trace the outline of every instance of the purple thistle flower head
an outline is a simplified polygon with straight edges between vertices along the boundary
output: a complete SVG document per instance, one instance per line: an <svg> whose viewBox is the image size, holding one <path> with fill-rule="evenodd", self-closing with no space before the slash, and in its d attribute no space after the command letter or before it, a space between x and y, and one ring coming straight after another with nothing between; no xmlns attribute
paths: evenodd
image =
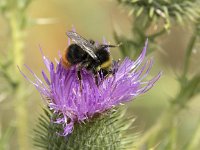
<svg viewBox="0 0 200 150"><path fill-rule="evenodd" d="M144 82L144 78L148 75L150 70L152 66L152 59L148 60L143 64L145 56L147 47L147 41L145 45L142 52L135 62L126 57L122 62L114 61L112 68L114 74L104 78L98 77L98 85L96 84L94 75L90 72L83 68L81 70L81 77L82 75L81 84L77 76L77 66L73 66L68 69L64 68L61 62L57 61L55 64L48 59L42 54L44 63L47 69L49 74L49 79L46 73L42 70L42 75L45 82L42 81L27 67L33 75L35 79L34 83L22 73L26 79L28 79L36 88L40 93L43 98L47 98L46 102L49 108L55 113L61 114L54 123L61 124L63 125L63 135L65 136L72 133L75 123L80 123L91 118L96 114L100 114L122 103L127 102L134 99L139 95L144 93L149 90L160 77L161 73L156 76L150 80Z"/></svg>

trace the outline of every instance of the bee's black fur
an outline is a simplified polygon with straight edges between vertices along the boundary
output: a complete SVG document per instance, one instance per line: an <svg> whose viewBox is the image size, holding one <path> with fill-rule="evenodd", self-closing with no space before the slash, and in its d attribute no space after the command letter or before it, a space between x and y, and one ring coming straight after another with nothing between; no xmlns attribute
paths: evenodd
<svg viewBox="0 0 200 150"><path fill-rule="evenodd" d="M86 52L79 46L76 44L71 44L68 48L68 52L66 54L66 59L68 60L70 64L74 65L76 64L80 64L80 66L84 67L88 70L91 70L95 75L99 71L101 71L104 76L106 76L108 73L107 68L100 68L97 72L97 67L98 67L102 64L107 61L109 61L110 57L110 53L107 50L106 51L104 47L99 47L101 48L97 49L95 53L98 59L96 60L94 59Z"/></svg>
<svg viewBox="0 0 200 150"><path fill-rule="evenodd" d="M70 64L74 65L80 63L84 60L86 59L88 54L84 51L83 51L81 47L76 44L71 44L68 48L68 53L66 53L66 57L65 55L66 59L70 62Z"/></svg>

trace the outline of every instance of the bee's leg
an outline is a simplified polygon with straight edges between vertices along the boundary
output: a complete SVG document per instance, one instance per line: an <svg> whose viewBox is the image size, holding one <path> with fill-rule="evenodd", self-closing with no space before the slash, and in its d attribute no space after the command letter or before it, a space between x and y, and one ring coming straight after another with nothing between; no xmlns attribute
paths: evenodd
<svg viewBox="0 0 200 150"><path fill-rule="evenodd" d="M114 74L113 70L110 69L109 71L108 69L105 75L105 78L107 78L107 77L115 75L115 72Z"/></svg>
<svg viewBox="0 0 200 150"><path fill-rule="evenodd" d="M98 84L98 75L96 74L94 75L95 79L95 83L98 87L99 82Z"/></svg>
<svg viewBox="0 0 200 150"><path fill-rule="evenodd" d="M79 70L78 69L77 74L78 80L81 81L82 80L81 71Z"/></svg>
<svg viewBox="0 0 200 150"><path fill-rule="evenodd" d="M82 93L82 87L83 89L82 82L81 69L79 66L77 73L78 81L79 79L80 90Z"/></svg>
<svg viewBox="0 0 200 150"><path fill-rule="evenodd" d="M112 70L101 69L99 74L100 74L101 81L100 79L99 85L107 78L110 76L114 75L114 72L113 74Z"/></svg>
<svg viewBox="0 0 200 150"><path fill-rule="evenodd" d="M95 70L93 70L93 72L95 80L95 83L98 87L99 84L98 79L99 81L98 76L98 72Z"/></svg>

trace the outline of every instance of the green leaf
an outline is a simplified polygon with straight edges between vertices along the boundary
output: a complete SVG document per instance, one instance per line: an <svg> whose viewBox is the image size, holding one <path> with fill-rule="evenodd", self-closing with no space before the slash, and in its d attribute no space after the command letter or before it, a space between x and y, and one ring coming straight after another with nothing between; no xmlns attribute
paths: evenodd
<svg viewBox="0 0 200 150"><path fill-rule="evenodd" d="M155 7L151 7L150 9L149 16L152 18L154 14L155 9L153 8Z"/></svg>
<svg viewBox="0 0 200 150"><path fill-rule="evenodd" d="M177 4L172 5L180 12L183 12L183 10L181 6Z"/></svg>
<svg viewBox="0 0 200 150"><path fill-rule="evenodd" d="M181 15L179 14L181 13L175 12L176 19L177 19L180 24L183 24L183 19Z"/></svg>
<svg viewBox="0 0 200 150"><path fill-rule="evenodd" d="M129 11L128 17L129 16L131 16L134 12L136 10L132 9Z"/></svg>
<svg viewBox="0 0 200 150"><path fill-rule="evenodd" d="M136 16L136 17L140 16L144 9L144 7L142 7L137 11Z"/></svg>
<svg viewBox="0 0 200 150"><path fill-rule="evenodd" d="M139 1L140 0L131 0L131 3L135 3Z"/></svg>
<svg viewBox="0 0 200 150"><path fill-rule="evenodd" d="M154 0L148 0L148 2L150 5L153 1Z"/></svg>

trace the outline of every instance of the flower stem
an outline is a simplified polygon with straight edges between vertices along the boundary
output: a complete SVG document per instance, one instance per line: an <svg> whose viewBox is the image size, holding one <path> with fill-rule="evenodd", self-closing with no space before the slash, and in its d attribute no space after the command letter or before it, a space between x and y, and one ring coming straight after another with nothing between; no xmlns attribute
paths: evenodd
<svg viewBox="0 0 200 150"><path fill-rule="evenodd" d="M17 121L16 124L18 144L20 150L25 150L29 149L28 142L28 134L27 115L27 111L25 97L25 93L27 93L23 90L25 89L20 79L19 73L16 66L18 65L21 66L24 62L24 56L23 52L24 46L24 41L23 39L24 35L23 28L21 28L21 18L18 16L23 15L18 11L14 10L10 12L10 16L6 19L8 19L8 24L10 25L11 35L11 47L9 56L12 60L12 64L10 68L10 74L12 73L16 74L11 78L15 78L13 80L19 84L13 88L14 92L15 101L17 105L16 105L15 109Z"/></svg>
<svg viewBox="0 0 200 150"><path fill-rule="evenodd" d="M153 40L158 37L164 34L164 32L165 34L167 30L164 28L159 31L153 34L148 36L149 38Z"/></svg>
<svg viewBox="0 0 200 150"><path fill-rule="evenodd" d="M200 125L199 125L196 130L195 133L190 142L186 148L186 150L197 149L198 149L199 145L200 137Z"/></svg>
<svg viewBox="0 0 200 150"><path fill-rule="evenodd" d="M28 123L27 115L28 113L26 105L25 97L26 97L23 85L21 85L21 87L20 85L16 91L17 92L16 95L17 105L15 111L16 111L17 125L17 137L18 135L17 139L18 139L19 150L25 150L29 149L28 134L28 128L27 121Z"/></svg>
<svg viewBox="0 0 200 150"><path fill-rule="evenodd" d="M180 108L181 107L169 107L166 111L165 110L162 114L157 120L157 121L149 130L145 132L143 136L141 137L140 142L137 143L137 148L139 149L145 145L146 145L146 143L150 141L150 146L154 146L155 142L157 141L159 137L163 132L164 131L168 130L169 129L174 126L174 122L175 118L174 114L177 114L179 112ZM147 145L149 145L148 143Z"/></svg>
<svg viewBox="0 0 200 150"><path fill-rule="evenodd" d="M169 124L171 124L171 126L170 126L175 132L174 131L174 137L172 138L176 138L176 136L175 134L177 134L174 128L177 128L173 125L174 123L177 124L173 121L176 121L176 118L177 114L185 107L181 107L181 105L179 105L183 99L188 98L186 97L180 97L180 94L178 94L176 98L175 97L174 102L180 101L180 103L172 103L168 109L159 117L157 122L144 134L138 145L139 148L149 141L152 141L152 138L154 139L153 141L157 141L160 134L162 134L164 130L169 130ZM182 76L180 84L181 84L181 91L182 90L184 89L185 85L182 85L183 82L181 81L185 81L186 77L189 67L190 59L192 52L192 50L195 44L197 37L195 33L195 31L193 35L190 40L190 41L186 50L185 56L184 67ZM173 144L170 146L175 147L172 142L171 144ZM175 113L176 115L174 115Z"/></svg>
<svg viewBox="0 0 200 150"><path fill-rule="evenodd" d="M190 59L192 52L193 49L197 38L196 31L196 29L192 36L189 42L188 46L186 50L184 63L183 74L182 75L182 79L185 79L189 68Z"/></svg>

